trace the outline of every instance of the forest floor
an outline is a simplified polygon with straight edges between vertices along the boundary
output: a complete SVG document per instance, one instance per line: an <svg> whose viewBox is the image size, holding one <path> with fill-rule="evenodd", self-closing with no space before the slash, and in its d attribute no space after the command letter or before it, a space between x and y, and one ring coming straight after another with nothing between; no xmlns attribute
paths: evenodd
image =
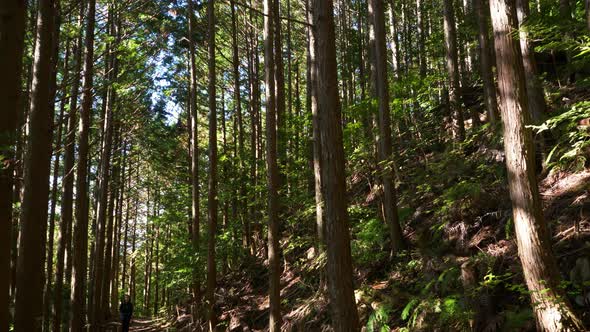
<svg viewBox="0 0 590 332"><path fill-rule="evenodd" d="M419 211L427 211L426 207L419 208L406 222L405 233L413 249L394 262L385 259L355 271L357 290L355 294L363 326L385 326L392 331L401 331L400 327L411 326L411 331L434 331L441 330L462 331L469 330L468 324L477 324L476 331L534 331L534 324L524 286L514 238L507 229L510 225L509 200L498 186L494 196L502 202L496 202L498 209L490 212L472 210L482 202L471 201L467 210L480 215L475 223L467 223L463 220L447 223L440 238L433 238L433 228L436 218L421 216ZM547 220L550 221L554 252L565 280L573 279L580 267L579 262L590 254L590 223L588 218L590 210L590 168L580 172L558 172L550 174L540 185ZM221 331L266 331L268 321L267 270L261 257L245 262L237 269L225 275L220 281L217 296L217 310L220 314ZM323 296L317 292L317 279L306 278L316 259L310 249L299 262L284 260L281 281L281 294L283 314L283 331L330 331L328 305ZM165 331L169 330L189 331L190 315L181 315L177 321L164 324L149 320L135 320L132 331ZM570 296L573 305L583 319L589 324L590 293ZM476 311L462 311L460 301L473 302ZM441 241L438 245L430 241Z"/></svg>
<svg viewBox="0 0 590 332"><path fill-rule="evenodd" d="M459 149L441 151L432 146L419 152L424 158L408 158L399 175L400 213L409 249L392 260L387 256L386 230L375 214L378 209L379 188L374 185L374 164L360 169L349 178L349 193L351 222L353 231L352 248L355 261L355 295L361 320L367 331L534 331L535 327L528 294L524 282L513 229L511 205L505 178L505 163L500 140L488 131L481 130ZM564 289L576 312L590 327L590 168L585 167L555 169L542 177L539 186L545 214L552 240L552 246L563 281ZM283 331L331 331L326 296L320 292L320 271L326 260L315 254L313 246L313 217L308 215L285 227L290 227L289 238L282 239L283 258L281 282L281 299L283 318ZM268 270L261 250L255 257L247 256L224 273L218 284L216 309L219 314L221 331L266 331L268 323ZM180 331L187 330L190 315L184 314L170 324ZM373 211L371 217L357 211ZM287 212L296 216L297 206Z"/></svg>

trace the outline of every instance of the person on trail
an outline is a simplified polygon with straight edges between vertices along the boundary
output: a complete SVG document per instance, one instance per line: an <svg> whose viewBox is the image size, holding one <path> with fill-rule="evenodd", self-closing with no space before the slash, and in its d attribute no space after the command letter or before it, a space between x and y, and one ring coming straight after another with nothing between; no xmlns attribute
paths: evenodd
<svg viewBox="0 0 590 332"><path fill-rule="evenodd" d="M123 301L121 302L119 310L120 314L120 318L122 323L122 331L124 332L128 332L133 312L133 306L130 300L130 296L129 295L125 295Z"/></svg>

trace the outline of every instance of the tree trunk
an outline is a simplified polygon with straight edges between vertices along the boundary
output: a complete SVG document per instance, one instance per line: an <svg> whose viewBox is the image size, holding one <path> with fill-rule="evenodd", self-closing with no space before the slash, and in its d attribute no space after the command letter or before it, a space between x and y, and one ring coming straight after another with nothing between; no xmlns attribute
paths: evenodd
<svg viewBox="0 0 590 332"><path fill-rule="evenodd" d="M2 75L0 82L0 102L3 106L3 114L0 123L0 154L4 159L0 168L0 314L0 330L9 331L9 313L11 269L10 265L11 255L12 214L13 192L13 171L16 160L13 151L17 136L17 119L20 112L21 86L21 77L23 57L25 17L27 1L17 0L1 1L0 10L3 14L0 17L0 50L0 71Z"/></svg>
<svg viewBox="0 0 590 332"><path fill-rule="evenodd" d="M487 0L474 0L474 8L477 17L480 64L481 75L483 83L484 95L484 101L489 121L493 125L498 122L498 109L496 93L496 85L495 85L492 67L491 50L488 32L488 13Z"/></svg>
<svg viewBox="0 0 590 332"><path fill-rule="evenodd" d="M95 0L88 0L87 5L84 50L85 50L83 80L83 92L80 116L78 160L76 179L76 221L73 232L74 243L73 248L74 255L73 260L73 278L72 311L70 330L75 331L81 331L85 325L86 319L86 286L88 239L88 185L87 174L88 170L90 117L92 109L93 89L94 51Z"/></svg>
<svg viewBox="0 0 590 332"><path fill-rule="evenodd" d="M286 138L285 134L286 126L285 109L286 105L285 86L285 80L283 56L283 49L281 28L282 26L280 16L281 0L274 0L274 4L272 14L274 18L274 45L273 43L274 51L273 55L274 57L275 93L276 121L277 133L276 137L277 141L277 162L279 166L279 178L277 188L277 192L288 186L286 182L287 178L285 171L287 166L287 161ZM280 201L278 207L277 215L280 213Z"/></svg>
<svg viewBox="0 0 590 332"><path fill-rule="evenodd" d="M526 30L524 29L519 29L520 45L524 70L528 100L528 109L531 114L532 123L536 125L540 124L543 120L543 115L546 111L547 107L544 96L543 88L537 74L537 68L536 61L534 57L534 48ZM529 0L516 0L517 14L519 25L520 28L526 21L529 15Z"/></svg>
<svg viewBox="0 0 590 332"><path fill-rule="evenodd" d="M316 229L318 256L325 251L325 228L323 199L321 181L321 161L322 151L320 127L320 121L318 111L318 94L317 49L316 32L313 26L313 13L310 7L310 0L306 1L307 11L307 21L309 25L307 28L308 46L307 44L309 73L308 85L307 89L309 90L308 97L310 98L308 111L312 114L312 136L313 152L312 157L314 184L316 219Z"/></svg>
<svg viewBox="0 0 590 332"><path fill-rule="evenodd" d="M332 323L335 331L360 331L358 314L353 293L352 265L347 207L344 157L341 122L341 109L338 94L338 83L335 42L335 32L332 1L313 0L314 25L317 30L317 36L318 102L318 113L320 117L320 128L322 148L322 186L325 203L327 258L327 272L332 314Z"/></svg>
<svg viewBox="0 0 590 332"><path fill-rule="evenodd" d="M423 14L425 10L424 6L425 4L424 0L416 0L416 8L417 16L416 14L417 22L418 46L419 68L420 78L423 79L426 77L427 71L427 59L428 55L425 49L425 41L424 20L424 16Z"/></svg>
<svg viewBox="0 0 590 332"><path fill-rule="evenodd" d="M517 14L514 0L490 0L490 5L495 42L501 112L504 126L504 147L505 147L509 189L513 208L513 215L519 255L523 267L524 277L531 295L531 300L539 331L584 331L582 323L574 314L565 296L559 287L560 281L557 265L551 250L550 234L543 216L543 209L539 195L534 162L534 150L531 129L527 127L531 119L527 107L527 102L525 76L518 42L514 40L512 33L518 28Z"/></svg>
<svg viewBox="0 0 590 332"><path fill-rule="evenodd" d="M14 327L16 331L38 331L42 329L44 270L45 236L48 215L47 206L49 194L49 187L54 100L51 99L52 77L52 67L55 63L52 59L55 20L56 12L56 2L52 0L40 0L38 4L36 45L35 49L33 71L33 82L31 94L29 129L25 162L24 187L21 215L21 229L17 268L17 277L19 284L17 289Z"/></svg>
<svg viewBox="0 0 590 332"><path fill-rule="evenodd" d="M266 154L267 172L268 204L268 258L270 274L269 287L270 316L269 325L269 331L276 332L280 331L282 320L280 310L280 270L279 247L279 225L278 214L279 206L278 197L279 175L277 159L277 135L276 92L281 89L275 89L275 60L278 56L274 53L276 46L273 50L273 45L276 40L274 36L275 29L273 20L275 8L272 0L264 0L264 55L267 111L266 118L267 156Z"/></svg>
<svg viewBox="0 0 590 332"><path fill-rule="evenodd" d="M103 131L104 135L101 150L98 191L98 198L96 210L96 220L97 228L94 267L94 281L93 286L94 292L90 322L94 327L105 319L104 315L103 300L107 296L103 288L106 284L105 281L108 277L106 269L105 252L108 233L107 228L109 226L112 233L112 225L108 207L112 202L109 198L109 192L111 192L111 158L113 142L113 117L115 97L115 92L112 84L116 78L115 59L113 52L115 46L108 42L106 52L106 66L105 73L108 73L106 90L105 109L103 120ZM113 8L109 8L108 20L109 32L112 37L115 33L114 28Z"/></svg>
<svg viewBox="0 0 590 332"><path fill-rule="evenodd" d="M215 38L216 29L215 24L216 20L215 15L215 0L209 0L207 7L208 31L208 75L209 83L208 87L209 107L209 160L210 164L209 171L208 214L208 241L207 264L207 287L206 298L207 302L209 331L213 332L216 328L215 297L216 279L216 257L215 248L217 221L218 200L217 195L217 120L216 103Z"/></svg>
<svg viewBox="0 0 590 332"><path fill-rule="evenodd" d="M47 276L45 281L43 314L44 318L44 330L48 332L50 320L53 315L51 311L52 307L51 287L52 289L53 267L54 241L56 212L58 189L58 181L62 139L65 105L66 99L65 97L67 88L68 74L69 42L66 45L66 51L63 69L63 77L62 82L63 88L59 114L57 121L58 134L55 140L55 146L53 150L55 155L52 171L52 179L49 220L49 228L47 234L46 259L46 266ZM52 74L52 81L53 85L49 100L55 100L56 90L57 61L59 48L59 15L55 17L56 23L54 33L52 61L52 66L55 70Z"/></svg>
<svg viewBox="0 0 590 332"><path fill-rule="evenodd" d="M375 86L379 111L379 135L378 139L379 163L381 169L383 188L383 207L386 223L390 229L390 255L392 256L402 250L404 246L403 234L399 222L397 207L397 200L394 183L392 177L392 153L391 130L389 103L386 42L385 37L385 22L383 0L369 0L369 15L372 19L374 35L374 55L372 59L375 63Z"/></svg>
<svg viewBox="0 0 590 332"><path fill-rule="evenodd" d="M443 0L444 30L446 56L449 84L449 97L450 107L452 111L454 126L453 124L455 140L463 141L465 137L465 133L463 112L461 104L461 90L459 76L459 71L457 45L457 37L453 4L453 0Z"/></svg>
<svg viewBox="0 0 590 332"><path fill-rule="evenodd" d="M590 30L590 0L585 0L585 9L586 9L585 13L586 19L587 29Z"/></svg>
<svg viewBox="0 0 590 332"><path fill-rule="evenodd" d="M64 264L66 248L70 257L69 261L71 262L71 250L68 249L68 243L71 242L71 232L73 213L74 156L75 146L75 130L76 126L79 82L79 74L81 67L81 55L82 33L80 33L73 49L74 59L73 79L71 88L70 107L66 132L65 150L64 159L64 171L62 181L61 219L56 262L56 281L54 295L54 310L53 331L60 331L62 320L62 315L64 272ZM78 19L78 28L82 26L84 7L81 3ZM66 278L66 282L69 284L70 280Z"/></svg>
<svg viewBox="0 0 590 332"><path fill-rule="evenodd" d="M399 76L399 71L401 66L400 62L401 62L399 46L398 32L397 27L397 22L395 18L395 0L390 0L390 8L388 12L389 13L390 27L390 31L392 43L391 50L392 48L392 54L393 74L394 78Z"/></svg>
<svg viewBox="0 0 590 332"><path fill-rule="evenodd" d="M12 285L16 280L11 267L11 260L12 234L16 231L16 227L12 227L13 222L12 213L14 179L13 175L15 160L14 146L17 141L18 133L18 120L21 107L21 88L25 25L25 17L27 9L27 1L15 0L1 1L0 8L0 35L0 62L0 71L3 77L0 81L0 101L3 106L3 114L0 123L0 155L4 156L3 167L0 167L0 312L0 330L8 330L10 317L9 308ZM17 253L14 249L12 257Z"/></svg>
<svg viewBox="0 0 590 332"><path fill-rule="evenodd" d="M194 23L193 0L188 0L188 21L189 25L188 29L189 37L190 88L189 95L189 110L191 122L191 138L190 142L191 150L191 193L192 237L192 244L194 252L198 255L200 246L200 212L199 208L200 204L199 199L199 162L198 139L198 112L196 102L197 89L196 91L197 78L195 58L195 49L193 37L194 33ZM197 304L200 302L200 283L198 275L199 273L196 266L193 272L193 284L192 286L193 296Z"/></svg>
<svg viewBox="0 0 590 332"><path fill-rule="evenodd" d="M256 48L258 42L254 33L254 29L250 26L249 33L249 38L250 44L248 48L249 52L248 63L248 72L250 92L250 106L251 128L251 162L250 172L251 188L249 194L254 202L256 202L256 189L258 181L258 169L257 165L258 157L258 121L257 117L258 113L259 79L255 74L255 57L258 58L257 47ZM256 242L258 233L255 229L256 221L250 228L250 232L249 236L250 240L250 255L256 255ZM255 204L250 204L249 219L255 221L257 212ZM252 9L249 14L250 21L253 21L253 13ZM253 234L255 231L257 234Z"/></svg>

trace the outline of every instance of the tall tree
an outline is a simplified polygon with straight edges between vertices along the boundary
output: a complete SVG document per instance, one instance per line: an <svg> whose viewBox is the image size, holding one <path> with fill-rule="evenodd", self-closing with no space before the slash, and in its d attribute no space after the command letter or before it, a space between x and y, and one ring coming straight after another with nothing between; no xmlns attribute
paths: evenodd
<svg viewBox="0 0 590 332"><path fill-rule="evenodd" d="M270 317L269 326L270 332L276 332L280 331L282 320L280 310L280 275L279 244L279 222L278 218L279 204L278 197L279 173L277 159L277 129L275 70L275 56L273 46L276 41L274 37L274 12L276 9L272 0L264 0L264 56L266 92L266 136L267 140L266 149L267 178L268 200L268 257L270 273L269 288Z"/></svg>
<svg viewBox="0 0 590 332"><path fill-rule="evenodd" d="M78 160L76 176L76 200L75 213L76 219L73 231L73 275L72 310L70 330L79 332L85 325L86 317L86 285L88 241L88 170L90 117L92 109L93 89L94 54L94 36L96 0L88 0L86 4L86 24L85 31L82 94L82 100L80 114L80 125L78 131Z"/></svg>
<svg viewBox="0 0 590 332"><path fill-rule="evenodd" d="M90 314L91 319L90 324L95 325L104 319L103 298L108 298L105 290L107 275L105 260L105 251L108 237L107 226L112 231L112 221L108 209L112 202L109 198L109 192L111 192L111 160L114 128L113 123L113 114L115 106L115 92L112 86L113 80L116 76L115 60L113 52L115 45L109 41L106 50L106 66L107 80L106 95L104 101L104 111L102 123L102 129L103 135L100 160L100 168L98 188L98 198L96 208L96 241L94 265L93 302L91 305L92 310ZM114 26L115 19L114 8L110 7L108 11L108 30L111 37L115 37Z"/></svg>
<svg viewBox="0 0 590 332"><path fill-rule="evenodd" d="M461 95L460 76L458 60L457 42L457 38L453 0L443 0L444 31L447 69L448 73L449 89L449 100L454 124L453 126L455 139L462 141L465 137L465 132L463 112L461 104Z"/></svg>
<svg viewBox="0 0 590 332"><path fill-rule="evenodd" d="M215 249L218 207L217 186L217 123L216 100L216 82L215 39L216 28L215 7L215 0L209 0L207 7L208 33L208 75L209 83L208 87L209 107L209 181L208 204L208 241L207 264L207 286L206 297L208 308L208 316L209 330L212 332L216 330L215 300L214 296L216 285L216 256Z"/></svg>
<svg viewBox="0 0 590 332"><path fill-rule="evenodd" d="M84 10L83 3L80 3L77 26L80 31L72 51L74 55L73 78L69 102L69 112L67 119L66 136L64 146L64 167L62 181L61 218L56 261L56 276L54 294L54 306L53 331L59 331L61 327L62 319L63 286L64 282L65 258L65 254L68 244L71 239L71 233L73 214L73 198L75 146L75 142L78 98L79 82L79 73L81 68L82 42L82 29ZM69 285L70 280L66 279Z"/></svg>
<svg viewBox="0 0 590 332"><path fill-rule="evenodd" d="M17 119L20 108L21 80L24 41L25 17L27 1L19 0L9 0L0 2L0 44L0 70L3 77L0 81L0 102L3 106L3 115L0 124L0 255L0 330L9 330L9 313L10 263L12 212L14 154L13 150L17 135Z"/></svg>
<svg viewBox="0 0 590 332"><path fill-rule="evenodd" d="M51 100L52 74L52 58L56 5L55 0L42 0L38 2L37 17L36 42L34 55L33 80L30 102L29 134L27 142L24 181L24 191L22 204L21 225L17 270L18 283L16 297L15 320L15 331L40 331L42 327L42 314L44 275L45 233L48 215L47 206L49 195L49 186L53 113L53 100Z"/></svg>
<svg viewBox="0 0 590 332"><path fill-rule="evenodd" d="M200 221L199 180L199 162L198 139L198 114L196 102L197 89L196 91L197 77L195 58L194 33L194 19L193 4L192 0L188 0L188 27L190 79L189 88L189 100L190 128L190 142L191 170L191 197L192 235L191 242L195 253L199 253L200 243ZM198 304L200 300L200 287L198 271L195 266L193 273L193 284L192 286L193 296Z"/></svg>
<svg viewBox="0 0 590 332"><path fill-rule="evenodd" d="M488 29L489 31L489 8L487 5L487 0L474 0L474 8L477 18L479 47L480 65L480 70L483 83L484 97L484 101L490 123L495 124L498 120L498 109L495 85L492 66L491 50Z"/></svg>
<svg viewBox="0 0 590 332"><path fill-rule="evenodd" d="M316 227L318 254L325 252L325 235L324 206L321 182L321 161L322 151L320 127L320 121L318 111L318 107L317 54L317 49L316 32L313 23L313 13L310 7L310 1L306 0L307 14L307 33L308 43L307 48L308 56L308 81L307 85L308 93L308 111L312 116L312 148L313 150L312 157L314 185L314 192L316 216Z"/></svg>
<svg viewBox="0 0 590 332"><path fill-rule="evenodd" d="M518 42L514 40L513 33L518 27L517 13L514 0L490 0L490 7L494 32L500 103L504 130L504 143L508 176L508 183L513 209L513 215L519 255L523 268L525 281L530 292L531 300L538 327L540 331L584 331L582 323L574 314L565 296L559 288L560 280L556 261L552 254L549 233L544 217L535 174L534 151L531 129L526 126L531 123L531 117L528 111L525 76Z"/></svg>
<svg viewBox="0 0 590 332"><path fill-rule="evenodd" d="M532 42L527 31L523 26L525 24L530 12L529 4L529 0L516 0L517 14L519 24L520 46L522 54L522 60L524 68L528 100L528 108L534 124L539 124L542 120L543 115L547 109L542 86L537 74L537 67Z"/></svg>
<svg viewBox="0 0 590 332"><path fill-rule="evenodd" d="M387 62L385 20L385 14L383 0L368 0L369 15L372 19L373 30L374 46L374 55L371 59L374 61L375 72L374 79L375 89L377 93L377 99L379 111L379 125L378 148L379 163L381 170L381 178L383 186L383 208L386 222L390 228L391 256L399 252L404 246L403 236L399 221L397 206L397 197L394 184L393 184L391 163L392 153L391 130L389 102L389 90L387 70Z"/></svg>
<svg viewBox="0 0 590 332"><path fill-rule="evenodd" d="M317 40L318 98L318 114L320 114L320 126L322 149L322 187L324 195L325 205L327 256L327 273L332 315L332 323L335 331L359 331L360 327L353 291L352 264L347 207L343 143L341 121L341 109L338 92L338 84L333 6L332 0L312 0L312 7L314 18L314 25L317 30Z"/></svg>

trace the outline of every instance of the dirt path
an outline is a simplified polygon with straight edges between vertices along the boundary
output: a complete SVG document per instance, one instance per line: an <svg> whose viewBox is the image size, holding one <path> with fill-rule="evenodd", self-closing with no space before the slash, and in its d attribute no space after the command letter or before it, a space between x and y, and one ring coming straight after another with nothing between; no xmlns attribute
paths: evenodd
<svg viewBox="0 0 590 332"><path fill-rule="evenodd" d="M130 331L139 332L146 332L165 331L165 328L161 327L162 320L145 318L134 318L130 327Z"/></svg>

